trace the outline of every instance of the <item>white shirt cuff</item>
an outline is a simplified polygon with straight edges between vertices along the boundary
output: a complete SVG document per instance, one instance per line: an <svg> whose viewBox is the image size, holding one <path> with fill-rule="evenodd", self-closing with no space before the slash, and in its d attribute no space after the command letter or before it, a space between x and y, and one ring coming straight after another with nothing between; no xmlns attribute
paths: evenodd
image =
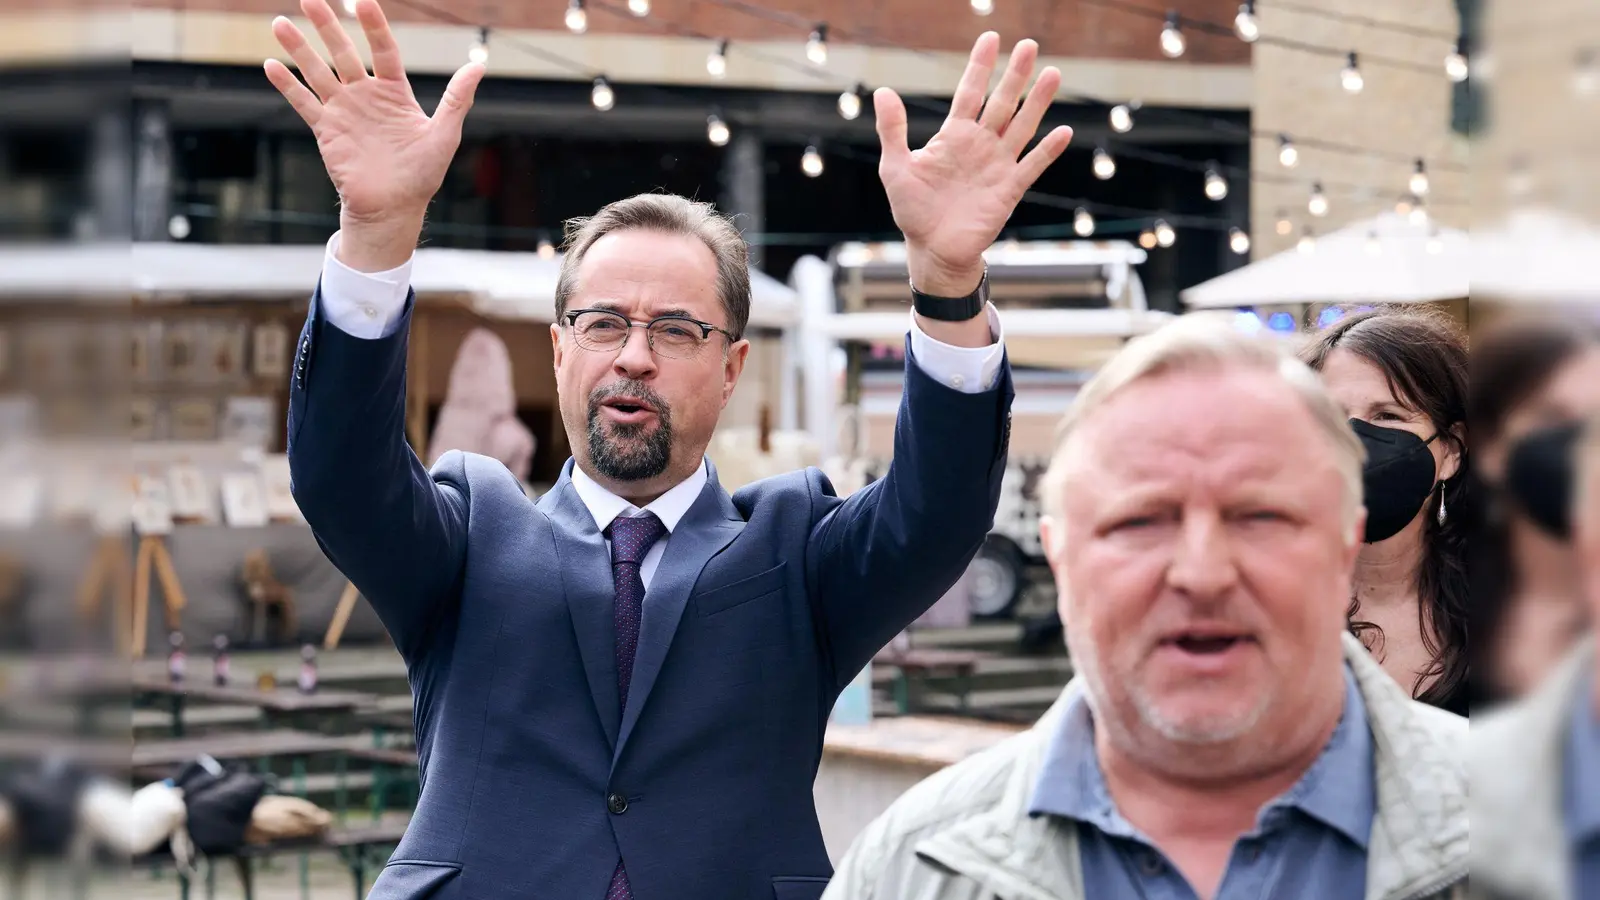
<svg viewBox="0 0 1600 900"><path fill-rule="evenodd" d="M321 283L321 302L323 314L330 323L353 338L376 339L392 336L398 329L410 288L412 259L396 268L376 273L359 272L340 262L336 256L340 234L337 230L328 240Z"/></svg>
<svg viewBox="0 0 1600 900"><path fill-rule="evenodd" d="M915 312L911 313L911 350L916 363L926 375L962 393L981 393L993 389L997 382L1004 355L1003 331L997 310L991 302L986 309L993 342L990 346L975 348L957 347L936 340L925 333L917 324Z"/></svg>

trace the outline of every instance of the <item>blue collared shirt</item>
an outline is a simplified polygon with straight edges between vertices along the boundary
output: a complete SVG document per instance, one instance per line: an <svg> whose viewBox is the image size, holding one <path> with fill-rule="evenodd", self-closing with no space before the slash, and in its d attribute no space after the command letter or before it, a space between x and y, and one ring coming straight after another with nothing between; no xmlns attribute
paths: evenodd
<svg viewBox="0 0 1600 900"><path fill-rule="evenodd" d="M1259 900L1264 897L1294 897L1298 900L1347 900L1365 895L1368 843L1377 801L1372 742L1363 700L1347 667L1344 714L1319 758L1290 790L1261 809L1255 829L1239 838L1230 859L1215 900ZM1167 900L1195 900L1196 893L1182 873L1115 808L1099 765L1094 742L1094 724L1087 702L1081 693L1066 707L1031 800L1030 815L1056 815L1077 822L1086 896Z"/></svg>
<svg viewBox="0 0 1600 900"><path fill-rule="evenodd" d="M1572 862L1573 896L1582 898L1600 897L1600 713L1596 710L1593 679L1585 679L1585 687L1579 692L1566 747L1564 770L1565 818Z"/></svg>

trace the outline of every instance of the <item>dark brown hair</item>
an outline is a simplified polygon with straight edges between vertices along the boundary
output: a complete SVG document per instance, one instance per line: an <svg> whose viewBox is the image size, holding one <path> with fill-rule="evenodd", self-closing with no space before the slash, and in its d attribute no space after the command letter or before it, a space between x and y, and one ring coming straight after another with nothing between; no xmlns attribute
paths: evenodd
<svg viewBox="0 0 1600 900"><path fill-rule="evenodd" d="M1468 352L1465 331L1446 313L1410 308L1381 308L1341 318L1318 335L1301 353L1308 365L1320 372L1334 349L1345 349L1380 369L1396 399L1427 417L1438 436L1460 455L1458 474L1442 484L1424 507L1423 558L1415 577L1423 642L1433 661L1418 681L1437 676L1433 684L1417 699L1435 706L1455 708L1463 701L1469 676L1467 539L1472 498L1469 482L1470 461L1467 436ZM1348 612L1352 630L1369 648L1384 635L1375 624L1359 620L1359 599L1353 598ZM1448 514L1442 524L1437 515L1442 502Z"/></svg>

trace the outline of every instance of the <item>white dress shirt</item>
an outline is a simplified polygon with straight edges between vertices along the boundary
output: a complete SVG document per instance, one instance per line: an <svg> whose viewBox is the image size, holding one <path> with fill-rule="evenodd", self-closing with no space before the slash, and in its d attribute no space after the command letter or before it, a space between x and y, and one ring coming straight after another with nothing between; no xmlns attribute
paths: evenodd
<svg viewBox="0 0 1600 900"><path fill-rule="evenodd" d="M376 273L360 273L337 260L338 231L328 241L321 283L321 306L327 321L353 337L372 340L392 336L401 322L410 285L413 259L396 268ZM997 381L1003 356L1003 334L997 310L990 303L986 310L994 343L980 348L957 347L932 339L917 324L915 314L909 312L911 349L914 361L924 373L962 393L979 393L992 389ZM708 478L704 463L694 473L645 507L662 521L669 533L655 544L641 562L641 578L647 589L673 529L687 512ZM574 466L572 484L602 531L619 515L636 516L643 512L597 483Z"/></svg>

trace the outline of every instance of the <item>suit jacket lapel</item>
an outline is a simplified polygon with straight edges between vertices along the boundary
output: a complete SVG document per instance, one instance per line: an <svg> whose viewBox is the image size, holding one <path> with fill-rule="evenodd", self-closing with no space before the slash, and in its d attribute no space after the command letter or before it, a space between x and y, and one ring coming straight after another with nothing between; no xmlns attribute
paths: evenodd
<svg viewBox="0 0 1600 900"><path fill-rule="evenodd" d="M557 485L541 499L540 505L553 520L559 572L593 701L608 742L616 747L621 715L615 657L614 588L610 556L603 536L569 479L573 462L569 460Z"/></svg>
<svg viewBox="0 0 1600 900"><path fill-rule="evenodd" d="M620 735L616 743L613 764L618 760L657 678L693 587L709 560L724 549L743 530L744 521L719 483L715 469L708 464L708 479L698 498L670 536L661 560L645 596L639 639L627 706L623 713Z"/></svg>

